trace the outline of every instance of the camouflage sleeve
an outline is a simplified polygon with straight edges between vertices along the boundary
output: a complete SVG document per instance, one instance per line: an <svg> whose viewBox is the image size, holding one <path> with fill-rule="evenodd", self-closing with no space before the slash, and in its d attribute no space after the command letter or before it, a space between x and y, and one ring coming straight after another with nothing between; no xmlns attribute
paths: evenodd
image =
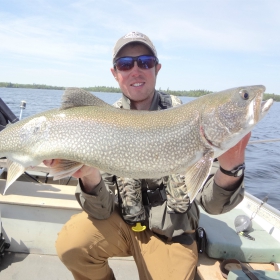
<svg viewBox="0 0 280 280"><path fill-rule="evenodd" d="M118 177L117 180L118 187L121 200L120 201L121 211L122 215L126 222L133 224L136 222L145 221L146 219L146 214L142 200L142 180L138 179L126 178L122 177Z"/></svg>
<svg viewBox="0 0 280 280"><path fill-rule="evenodd" d="M217 185L214 180L214 175L219 167L218 163L214 161L209 177L201 191L197 194L196 200L202 207L205 211L211 214L219 214L227 212L234 208L238 204L241 202L244 196L244 178L235 191L229 191L225 190ZM174 174L169 176L166 189L167 199L167 209L168 213L183 213L187 211L189 206L189 199L187 195L187 187L185 183L185 176L177 174Z"/></svg>
<svg viewBox="0 0 280 280"><path fill-rule="evenodd" d="M188 210L190 202L189 198L187 194L187 187L185 183L185 176L177 174L174 174L169 176L166 186L167 204L167 212L171 214L176 212L179 213L184 213Z"/></svg>
<svg viewBox="0 0 280 280"><path fill-rule="evenodd" d="M116 101L113 105L113 106L117 108L121 108L122 106L122 98L120 98L120 99Z"/></svg>
<svg viewBox="0 0 280 280"><path fill-rule="evenodd" d="M205 184L201 192L198 193L196 200L202 207L205 211L211 214L219 214L224 213L229 211L239 204L243 200L244 196L244 177L237 189L233 191L228 191L220 187L215 183L214 179L214 175L219 167L218 162L214 162L209 178Z"/></svg>
<svg viewBox="0 0 280 280"><path fill-rule="evenodd" d="M173 95L170 95L173 108L174 107L178 106L184 103L182 101L179 97Z"/></svg>

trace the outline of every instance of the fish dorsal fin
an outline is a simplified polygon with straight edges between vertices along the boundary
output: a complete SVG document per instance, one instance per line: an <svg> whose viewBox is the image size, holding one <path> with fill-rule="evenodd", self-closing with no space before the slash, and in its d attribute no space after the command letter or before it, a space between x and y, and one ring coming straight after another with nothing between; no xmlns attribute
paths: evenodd
<svg viewBox="0 0 280 280"><path fill-rule="evenodd" d="M78 88L67 88L64 93L62 97L62 104L60 108L61 109L66 109L74 107L85 106L97 106L102 107L107 106L111 107L112 106L108 104L102 100L85 90Z"/></svg>
<svg viewBox="0 0 280 280"><path fill-rule="evenodd" d="M7 177L6 184L3 195L4 195L7 190L11 184L15 182L17 179L19 177L24 173L25 169L25 167L18 163L7 160Z"/></svg>

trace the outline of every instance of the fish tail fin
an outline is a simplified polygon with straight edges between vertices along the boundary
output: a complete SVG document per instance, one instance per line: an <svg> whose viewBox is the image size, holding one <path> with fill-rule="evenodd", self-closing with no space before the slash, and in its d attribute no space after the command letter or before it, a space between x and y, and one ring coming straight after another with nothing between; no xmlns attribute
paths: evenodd
<svg viewBox="0 0 280 280"><path fill-rule="evenodd" d="M70 177L78 170L83 166L83 164L78 162L68 160L58 159L57 158L55 165L50 168L50 172L48 176L51 177L55 177L52 179L57 180L67 177Z"/></svg>
<svg viewBox="0 0 280 280"><path fill-rule="evenodd" d="M7 178L6 185L3 194L4 196L7 190L11 185L12 184L24 173L25 169L25 167L18 163L7 160Z"/></svg>

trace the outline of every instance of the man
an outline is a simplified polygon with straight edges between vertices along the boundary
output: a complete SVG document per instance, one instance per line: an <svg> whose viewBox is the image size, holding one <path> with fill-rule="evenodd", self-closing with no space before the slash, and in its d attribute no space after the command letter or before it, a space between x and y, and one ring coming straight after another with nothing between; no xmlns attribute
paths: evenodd
<svg viewBox="0 0 280 280"><path fill-rule="evenodd" d="M72 273L75 279L83 280L88 279L115 279L112 271L108 264L108 257L122 257L133 256L135 260L141 280L184 279L193 279L196 271L197 257L197 247L195 239L195 231L198 226L199 214L198 203L209 213L218 214L228 211L237 205L242 199L244 195L243 180L243 173L238 177L229 176L221 171L215 162L211 175L194 202L190 206L188 199L184 194L184 177L177 174L155 179L144 180L137 180L130 178L118 178L112 175L106 174L101 175L100 171L92 167L84 166L73 175L80 180L76 192L76 197L84 211L80 214L74 216L68 221L59 234L56 245L58 255L62 261ZM138 32L131 32L118 40L114 48L112 73L123 93L123 97L115 106L125 109L140 110L159 110L178 105L178 99L155 90L156 78L161 68L155 47L147 36ZM241 142L218 158L219 164L225 170L230 171L239 167L243 170L245 148L251 135L247 135ZM115 191L116 187L118 191L118 206L115 205ZM44 162L49 166L56 164L54 160ZM175 195L175 191L181 195Z"/></svg>

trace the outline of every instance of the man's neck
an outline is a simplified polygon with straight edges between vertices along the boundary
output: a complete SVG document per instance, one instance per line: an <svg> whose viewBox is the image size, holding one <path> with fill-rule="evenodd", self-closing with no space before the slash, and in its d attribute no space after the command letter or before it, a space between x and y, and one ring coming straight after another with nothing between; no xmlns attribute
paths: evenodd
<svg viewBox="0 0 280 280"><path fill-rule="evenodd" d="M144 101L138 102L131 101L131 106L130 106L132 110L149 110L151 105L151 103L149 100L146 102L142 102Z"/></svg>
<svg viewBox="0 0 280 280"><path fill-rule="evenodd" d="M151 98L145 100L139 101L140 102L130 100L130 109L135 110L150 110L154 99L156 94L153 94L151 97Z"/></svg>

